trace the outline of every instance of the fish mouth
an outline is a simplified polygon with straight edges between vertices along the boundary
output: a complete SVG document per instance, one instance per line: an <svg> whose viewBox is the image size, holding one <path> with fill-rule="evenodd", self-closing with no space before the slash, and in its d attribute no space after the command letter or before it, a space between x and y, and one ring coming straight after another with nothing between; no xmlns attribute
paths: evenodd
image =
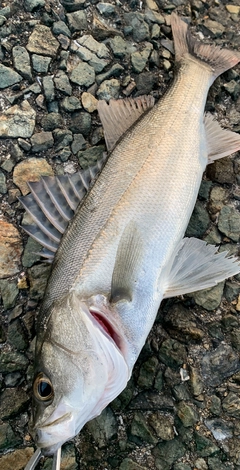
<svg viewBox="0 0 240 470"><path fill-rule="evenodd" d="M108 335L114 342L120 351L121 351L122 341L120 336L116 331L114 327L107 317L101 312L98 310L90 306L89 311L90 313L102 330L104 330L104 333Z"/></svg>
<svg viewBox="0 0 240 470"><path fill-rule="evenodd" d="M67 413L66 413L62 416L59 418L58 418L55 420L41 426L39 429L44 429L50 427L54 425L59 424L64 421L65 421L69 418L71 418L71 413L69 412Z"/></svg>

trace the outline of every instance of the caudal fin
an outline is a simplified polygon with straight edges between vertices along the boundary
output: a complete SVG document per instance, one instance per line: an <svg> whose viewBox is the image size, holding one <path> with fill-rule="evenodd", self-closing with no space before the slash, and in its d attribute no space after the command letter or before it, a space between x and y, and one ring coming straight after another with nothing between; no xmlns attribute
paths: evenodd
<svg viewBox="0 0 240 470"><path fill-rule="evenodd" d="M213 81L221 74L227 70L235 66L240 60L240 53L236 51L232 51L212 45L202 43L196 40L190 33L187 24L175 13L171 13L171 24L174 40L175 54L176 62L180 62L186 54L190 54L199 60L209 65L212 69Z"/></svg>

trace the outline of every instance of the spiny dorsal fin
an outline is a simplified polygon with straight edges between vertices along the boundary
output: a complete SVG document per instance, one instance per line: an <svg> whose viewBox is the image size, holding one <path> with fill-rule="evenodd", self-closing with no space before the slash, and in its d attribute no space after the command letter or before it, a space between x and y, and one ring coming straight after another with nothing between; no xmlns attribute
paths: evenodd
<svg viewBox="0 0 240 470"><path fill-rule="evenodd" d="M31 193L25 196L19 198L26 211L30 214L35 224L22 227L29 235L40 243L44 248L41 255L51 262L58 247L61 240L62 235L66 229L69 222L73 216L80 202L87 192L94 179L101 169L106 158L104 158L94 166L83 171L70 175L64 175L53 177L47 176L43 177L37 182L32 182L28 183Z"/></svg>
<svg viewBox="0 0 240 470"><path fill-rule="evenodd" d="M109 104L101 99L98 103L98 110L102 125L103 125L105 139L107 148L109 152L111 151L119 139L139 118L146 111L154 106L154 97L150 96L143 96L135 98L129 98L117 100L110 100Z"/></svg>
<svg viewBox="0 0 240 470"><path fill-rule="evenodd" d="M229 130L223 129L211 114L207 113L204 118L204 122L206 134L208 151L209 164L215 160L222 158L240 150L240 134L236 133Z"/></svg>
<svg viewBox="0 0 240 470"><path fill-rule="evenodd" d="M132 296L139 271L141 262L142 244L142 239L136 223L130 222L126 227L123 233L118 246L114 268L112 277L111 292L111 302L117 302L124 299L128 301L132 301Z"/></svg>
<svg viewBox="0 0 240 470"><path fill-rule="evenodd" d="M193 292L211 287L224 280L239 273L240 269L239 260L235 257L230 257L227 252L217 252L218 248L213 245L209 245L204 241L194 238L184 238L177 254L175 258L167 280L167 284L164 291L164 298L166 298Z"/></svg>

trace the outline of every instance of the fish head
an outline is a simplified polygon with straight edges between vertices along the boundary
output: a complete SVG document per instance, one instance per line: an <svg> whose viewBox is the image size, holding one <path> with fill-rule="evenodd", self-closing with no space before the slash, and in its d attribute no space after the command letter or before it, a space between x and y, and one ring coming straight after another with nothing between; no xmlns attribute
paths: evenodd
<svg viewBox="0 0 240 470"><path fill-rule="evenodd" d="M33 385L33 398L32 415L30 423L30 431L43 454L48 455L54 454L62 444L76 435L87 421L99 415L104 408L124 389L129 378L129 370L123 355L112 338L90 312L89 308L86 303L79 301L76 292L70 292L65 298L54 303L45 317L45 323L40 330L36 344L35 367L35 375Z"/></svg>

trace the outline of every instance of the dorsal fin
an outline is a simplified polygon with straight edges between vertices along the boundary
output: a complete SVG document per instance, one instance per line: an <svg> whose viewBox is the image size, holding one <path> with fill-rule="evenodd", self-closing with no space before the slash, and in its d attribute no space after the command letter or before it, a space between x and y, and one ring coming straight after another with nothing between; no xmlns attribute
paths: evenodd
<svg viewBox="0 0 240 470"><path fill-rule="evenodd" d="M94 166L78 172L72 175L48 176L41 177L40 181L28 183L31 193L25 196L19 198L26 211L30 214L35 224L22 227L29 235L40 243L44 247L41 255L51 262L58 247L61 240L62 235L66 229L69 222L72 218L80 202L84 197L99 171L102 169L106 156L105 154L103 159Z"/></svg>
<svg viewBox="0 0 240 470"><path fill-rule="evenodd" d="M105 139L107 148L109 152L111 151L119 139L139 118L142 114L153 107L155 101L153 97L149 95L150 96L142 96L135 98L129 98L117 100L110 100L108 105L106 101L100 100L98 103L98 110L102 125L103 125Z"/></svg>

